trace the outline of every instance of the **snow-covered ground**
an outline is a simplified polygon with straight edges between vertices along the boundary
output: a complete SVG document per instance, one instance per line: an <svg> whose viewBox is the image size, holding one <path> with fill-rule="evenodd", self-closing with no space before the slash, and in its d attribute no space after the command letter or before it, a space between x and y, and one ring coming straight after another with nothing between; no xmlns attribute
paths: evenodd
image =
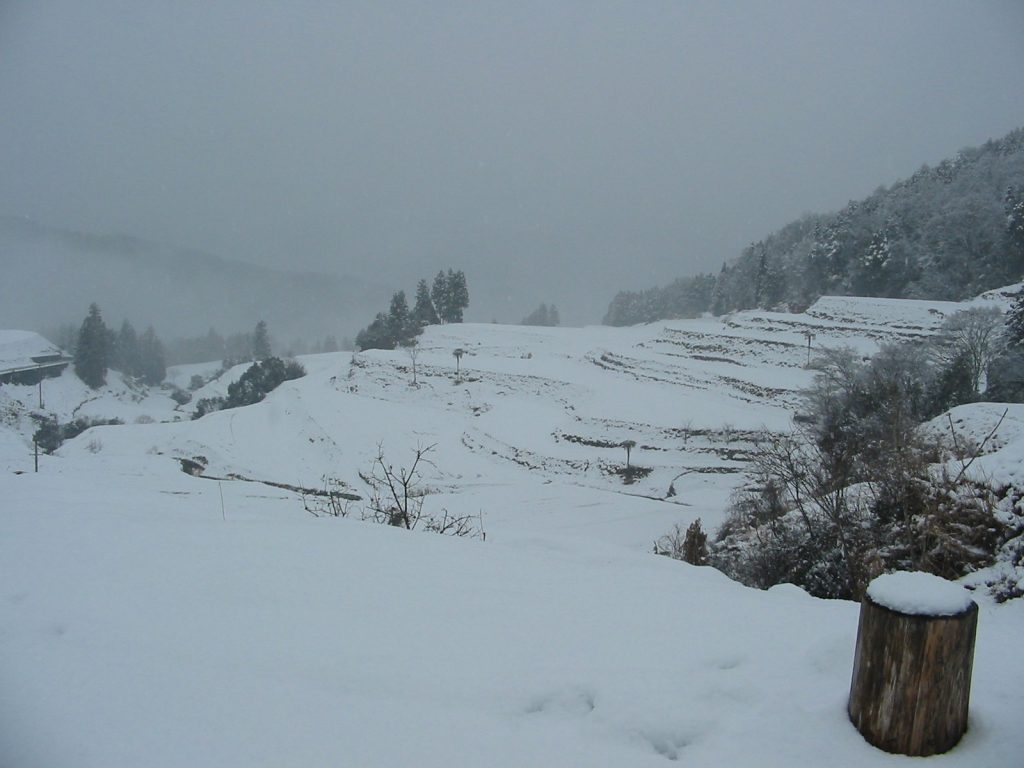
<svg viewBox="0 0 1024 768"><path fill-rule="evenodd" d="M301 357L309 375L281 386L260 404L189 420L191 405L178 407L165 392L136 391L114 376L112 386L93 394L69 373L43 384L46 403L62 422L83 414L127 422L88 430L30 471L35 387L0 388L0 766L329 765L382 766L660 765L667 759L703 766L896 765L907 761L868 747L845 717L858 610L856 604L813 599L793 587L750 591L717 573L648 554L655 537L699 517L713 530L743 475L747 453L764 432L787 430L799 389L811 382L807 349L850 344L869 355L881 341L929 334L956 305L829 298L801 316L762 312L626 328L551 329L485 325L432 326L421 338L413 387L411 358L403 351ZM1024 659L1016 647L1024 626L1020 600L997 606L982 595L970 731L955 751L929 761L950 766L1012 766L1024 755ZM319 488L331 477L362 497L378 444L394 467L408 467L417 446L434 446L425 470L426 509L481 516L487 540L454 539L307 514L296 488ZM1013 411L978 471L1013 473L1024 455L1024 413ZM974 406L951 416L983 437L993 407ZM626 484L624 440L634 440L630 463L650 472ZM196 398L222 392L241 367L196 392ZM209 367L170 372L179 387ZM204 465L204 478L181 472L182 458Z"/></svg>

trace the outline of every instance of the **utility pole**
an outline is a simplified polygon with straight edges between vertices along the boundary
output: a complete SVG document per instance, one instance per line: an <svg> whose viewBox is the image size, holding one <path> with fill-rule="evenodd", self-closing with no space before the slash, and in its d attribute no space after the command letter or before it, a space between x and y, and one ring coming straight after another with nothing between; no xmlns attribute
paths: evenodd
<svg viewBox="0 0 1024 768"><path fill-rule="evenodd" d="M807 339L807 362L805 367L809 367L810 363L811 351L811 341L815 338L815 334L810 331L805 331L804 334Z"/></svg>
<svg viewBox="0 0 1024 768"><path fill-rule="evenodd" d="M39 470L39 456L38 443L36 439L37 438L33 438L34 450L34 468L36 474Z"/></svg>

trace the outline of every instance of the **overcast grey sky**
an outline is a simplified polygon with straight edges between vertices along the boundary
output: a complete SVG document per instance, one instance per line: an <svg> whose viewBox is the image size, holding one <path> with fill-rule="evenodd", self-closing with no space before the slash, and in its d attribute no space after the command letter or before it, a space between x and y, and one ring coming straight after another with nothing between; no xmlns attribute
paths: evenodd
<svg viewBox="0 0 1024 768"><path fill-rule="evenodd" d="M1024 124L1024 2L967 0L620 2L341 2L0 0L0 213L24 215L58 227L132 234L266 265L374 276L410 291L418 278L452 265L466 269L474 300L469 319L518 320L541 301L555 301L569 322L597 321L616 289L649 287L681 275L717 269L743 246L807 211L830 211L943 157Z"/></svg>

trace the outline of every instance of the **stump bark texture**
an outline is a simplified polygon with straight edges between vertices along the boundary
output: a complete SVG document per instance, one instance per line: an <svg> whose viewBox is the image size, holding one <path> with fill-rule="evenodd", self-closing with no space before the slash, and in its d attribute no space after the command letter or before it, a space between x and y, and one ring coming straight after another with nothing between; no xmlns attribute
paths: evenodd
<svg viewBox="0 0 1024 768"><path fill-rule="evenodd" d="M917 756L925 756L945 752L955 746L966 731L978 611L978 605L972 602L967 610L952 616L909 615L881 606L866 596L862 602L848 710L850 719L870 744L889 752Z"/></svg>

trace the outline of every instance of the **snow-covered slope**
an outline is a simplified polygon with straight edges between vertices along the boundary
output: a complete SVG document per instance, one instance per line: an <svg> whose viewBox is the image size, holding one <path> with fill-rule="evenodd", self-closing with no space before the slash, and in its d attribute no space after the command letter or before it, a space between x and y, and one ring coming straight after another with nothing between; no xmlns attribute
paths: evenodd
<svg viewBox="0 0 1024 768"><path fill-rule="evenodd" d="M8 446L0 449L0 473L27 471L31 468L32 436L38 427L38 419L56 419L59 424L66 424L77 419L106 420L116 419L126 424L155 421L170 421L185 418L167 391L147 387L126 381L117 370L107 374L107 385L98 390L89 389L68 367L58 378L44 379L41 385L0 385L0 441Z"/></svg>
<svg viewBox="0 0 1024 768"><path fill-rule="evenodd" d="M163 393L133 391L120 381L94 394L67 377L44 384L44 395L62 421L80 413L124 420L124 426L96 427L67 443L33 475L28 450L35 388L0 387L7 428L0 433L0 766L243 765L473 766L660 765L667 759L707 766L897 765L905 761L867 747L845 716L858 607L813 599L793 588L749 591L715 572L648 555L654 537L698 517L714 529L732 490L743 482L746 454L765 431L787 430L799 389L812 381L806 357L828 346L851 345L869 355L882 341L930 333L952 308L927 302L869 306L861 299L824 299L805 316L761 312L627 328L556 329L477 325L430 327L420 340L414 387L411 358L403 351L302 357L308 376L284 384L257 405L192 419ZM1024 699L1024 658L1013 648L1024 627L1020 600L997 607L983 597L969 734L939 765L1018 766L1024 738L1016 724ZM424 478L426 507L482 516L487 541L451 539L308 515L295 488L319 488L329 476L361 497L379 444L394 467L409 466L415 447L435 445ZM1023 454L1016 413L987 461L992 473ZM240 368L195 393L199 397L223 391ZM980 430L989 412L953 415ZM204 465L203 478L181 472L181 458ZM626 476L623 440L636 441ZM197 369L172 373L185 385Z"/></svg>
<svg viewBox="0 0 1024 768"><path fill-rule="evenodd" d="M278 766L282 765L437 766L658 766L671 759L695 766L860 766L901 766L905 761L867 746L844 714L857 621L856 604L812 599L792 587L759 592L740 587L712 570L592 544L585 549L556 548L550 541L504 543L448 539L340 520L282 516L283 493L224 483L224 512L216 484L188 477L152 456L140 463L144 476L111 476L91 457L61 476L23 475L5 483L6 510L0 522L0 659L0 763L15 766ZM1022 627L1020 610L982 605L970 731L956 751L930 762L943 766L1016 766L1024 746L1019 720L1023 671L1017 645Z"/></svg>

